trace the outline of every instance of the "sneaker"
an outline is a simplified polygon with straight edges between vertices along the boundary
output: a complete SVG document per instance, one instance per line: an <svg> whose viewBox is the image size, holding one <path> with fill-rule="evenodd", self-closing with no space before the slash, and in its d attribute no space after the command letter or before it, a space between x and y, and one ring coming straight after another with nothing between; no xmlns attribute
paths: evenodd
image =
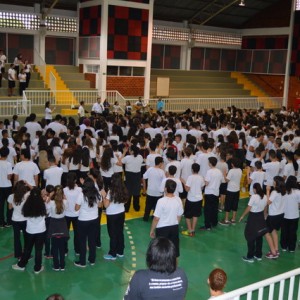
<svg viewBox="0 0 300 300"><path fill-rule="evenodd" d="M65 271L65 268L60 268L60 271Z"/></svg>
<svg viewBox="0 0 300 300"><path fill-rule="evenodd" d="M79 261L75 261L74 264L76 266L81 268L85 268L87 266L85 265L81 265Z"/></svg>
<svg viewBox="0 0 300 300"><path fill-rule="evenodd" d="M217 222L221 225L226 226L228 226L232 223L228 220L225 220Z"/></svg>
<svg viewBox="0 0 300 300"><path fill-rule="evenodd" d="M223 210L220 208L219 207L218 212L222 213Z"/></svg>
<svg viewBox="0 0 300 300"><path fill-rule="evenodd" d="M276 253L279 257L280 255L280 253L277 249Z"/></svg>
<svg viewBox="0 0 300 300"><path fill-rule="evenodd" d="M68 255L68 252L65 252L65 257L69 256Z"/></svg>
<svg viewBox="0 0 300 300"><path fill-rule="evenodd" d="M102 257L106 260L116 260L116 257L113 256L109 254L106 254Z"/></svg>
<svg viewBox="0 0 300 300"><path fill-rule="evenodd" d="M44 257L47 259L52 259L54 257L51 255L44 254Z"/></svg>
<svg viewBox="0 0 300 300"><path fill-rule="evenodd" d="M191 231L193 232L190 232L190 236L193 237L195 237L195 231Z"/></svg>
<svg viewBox="0 0 300 300"><path fill-rule="evenodd" d="M290 253L294 253L296 251L294 250L289 250Z"/></svg>
<svg viewBox="0 0 300 300"><path fill-rule="evenodd" d="M192 237L195 235L191 234L193 233L187 230L185 230L181 232L181 234L187 236Z"/></svg>
<svg viewBox="0 0 300 300"><path fill-rule="evenodd" d="M76 252L75 251L75 255L78 256L81 254Z"/></svg>
<svg viewBox="0 0 300 300"><path fill-rule="evenodd" d="M210 231L211 229L212 228L208 228L204 226L203 226L199 228L200 230L205 231Z"/></svg>
<svg viewBox="0 0 300 300"><path fill-rule="evenodd" d="M12 227L12 224L11 223L7 223L3 226L6 228L8 228Z"/></svg>
<svg viewBox="0 0 300 300"><path fill-rule="evenodd" d="M40 272L44 271L44 266L41 266L40 270L36 271L34 271L35 274L39 274Z"/></svg>
<svg viewBox="0 0 300 300"><path fill-rule="evenodd" d="M236 221L234 220L232 220L230 221L232 225L236 225Z"/></svg>
<svg viewBox="0 0 300 300"><path fill-rule="evenodd" d="M101 249L102 248L101 244L100 246L96 246L97 249Z"/></svg>
<svg viewBox="0 0 300 300"><path fill-rule="evenodd" d="M60 271L60 269L58 268L54 268L53 266L52 270L58 272L56 271Z"/></svg>
<svg viewBox="0 0 300 300"><path fill-rule="evenodd" d="M273 254L272 253L271 251L269 252L264 256L269 259L274 259L278 258L278 256L276 253L275 255Z"/></svg>
<svg viewBox="0 0 300 300"><path fill-rule="evenodd" d="M258 261L262 261L262 257L260 257L254 256L254 259Z"/></svg>
<svg viewBox="0 0 300 300"><path fill-rule="evenodd" d="M242 257L243 261L250 263L254 263L254 259L253 258L249 258L245 256Z"/></svg>
<svg viewBox="0 0 300 300"><path fill-rule="evenodd" d="M119 258L124 258L124 254L117 254L115 255Z"/></svg>
<svg viewBox="0 0 300 300"><path fill-rule="evenodd" d="M96 265L95 264L95 262L90 262L89 260L89 264L92 266Z"/></svg>
<svg viewBox="0 0 300 300"><path fill-rule="evenodd" d="M287 248L282 248L282 250L281 248L282 252L287 252Z"/></svg>
<svg viewBox="0 0 300 300"><path fill-rule="evenodd" d="M15 265L12 265L12 269L22 271L26 270L25 269L25 267L21 267L17 264L13 264Z"/></svg>

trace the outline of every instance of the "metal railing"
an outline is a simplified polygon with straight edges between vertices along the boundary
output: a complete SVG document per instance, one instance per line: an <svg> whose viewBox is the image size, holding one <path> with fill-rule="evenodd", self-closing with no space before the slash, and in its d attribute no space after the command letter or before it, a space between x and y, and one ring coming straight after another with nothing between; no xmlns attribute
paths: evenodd
<svg viewBox="0 0 300 300"><path fill-rule="evenodd" d="M34 60L35 66L39 72L40 74L43 78L44 83L44 87L45 87L46 71L46 64L45 60L41 57L40 53L35 47L34 50Z"/></svg>
<svg viewBox="0 0 300 300"><path fill-rule="evenodd" d="M49 76L50 86L49 84L50 88L50 89L52 92L56 91L57 87L57 81L55 76L52 71L51 73L50 71Z"/></svg>
<svg viewBox="0 0 300 300"><path fill-rule="evenodd" d="M264 300L262 299L274 300L272 299L281 300L300 300L300 268L284 273L250 285L241 288L227 293L220 296L213 298L219 300L235 300L246 299L248 300L253 299Z"/></svg>
<svg viewBox="0 0 300 300"><path fill-rule="evenodd" d="M28 100L24 100L24 97L23 99L17 100L1 100L0 111L0 116L10 116L10 117L14 115L25 116L29 115L31 112L31 102Z"/></svg>
<svg viewBox="0 0 300 300"><path fill-rule="evenodd" d="M91 105L96 102L97 97L101 97L102 100L107 99L111 105L117 100L121 106L125 106L125 98L117 91L109 91L87 90L72 90L68 91L58 90L25 90L24 92L23 99L27 99L31 101L32 106L44 106L46 101L50 101L51 104L56 105L76 106L79 105L80 101L85 101L85 105Z"/></svg>

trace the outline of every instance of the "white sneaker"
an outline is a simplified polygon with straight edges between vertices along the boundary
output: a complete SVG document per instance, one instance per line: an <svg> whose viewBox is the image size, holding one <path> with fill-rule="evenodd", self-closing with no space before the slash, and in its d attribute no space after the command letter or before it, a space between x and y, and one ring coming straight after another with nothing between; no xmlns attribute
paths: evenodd
<svg viewBox="0 0 300 300"><path fill-rule="evenodd" d="M12 269L22 271L26 270L25 269L25 267L21 267L17 264L13 264L15 265L12 265Z"/></svg>
<svg viewBox="0 0 300 300"><path fill-rule="evenodd" d="M40 270L36 271L34 271L35 274L39 274L40 272L44 271L44 266L41 266Z"/></svg>

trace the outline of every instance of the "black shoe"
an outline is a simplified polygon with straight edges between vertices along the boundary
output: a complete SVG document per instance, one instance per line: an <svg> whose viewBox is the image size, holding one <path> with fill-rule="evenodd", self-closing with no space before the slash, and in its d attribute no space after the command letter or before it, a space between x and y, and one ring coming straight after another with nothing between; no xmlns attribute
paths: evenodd
<svg viewBox="0 0 300 300"><path fill-rule="evenodd" d="M145 222L148 222L149 218L145 217L144 216L142 220Z"/></svg>
<svg viewBox="0 0 300 300"><path fill-rule="evenodd" d="M74 264L76 266L81 268L85 268L87 266L85 265L81 265L79 261L75 261Z"/></svg>

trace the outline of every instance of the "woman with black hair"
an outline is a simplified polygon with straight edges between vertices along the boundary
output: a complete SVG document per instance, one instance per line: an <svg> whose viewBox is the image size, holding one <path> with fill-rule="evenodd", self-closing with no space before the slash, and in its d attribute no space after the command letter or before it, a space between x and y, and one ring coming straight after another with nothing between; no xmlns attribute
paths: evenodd
<svg viewBox="0 0 300 300"><path fill-rule="evenodd" d="M76 200L82 192L82 189L76 185L76 174L71 172L67 174L66 182L66 186L63 190L65 197L67 201L67 205L65 213L65 217L67 222L67 227L70 231L70 227L72 223L74 238L73 236L73 240L74 250L76 255L79 255L79 248L78 227L78 217L79 213L75 209ZM68 253L68 243L66 243L66 253Z"/></svg>
<svg viewBox="0 0 300 300"><path fill-rule="evenodd" d="M63 152L62 148L60 144L60 139L58 137L54 137L50 143L50 148L55 158L57 166L58 165L60 165L61 160Z"/></svg>
<svg viewBox="0 0 300 300"><path fill-rule="evenodd" d="M128 193L120 175L118 174L114 174L111 179L111 183L110 188L103 202L106 209L107 221L107 228L110 239L110 249L106 255L104 255L104 259L109 260L114 260L118 257L120 258L124 257L124 247L125 249L124 240L124 235L125 209L124 205L128 199Z"/></svg>
<svg viewBox="0 0 300 300"><path fill-rule="evenodd" d="M173 243L168 239L164 237L159 237L152 240L149 245L146 256L146 261L148 269L144 270L140 270L135 273L130 282L124 297L124 300L139 299L139 300L148 299L164 299L181 300L185 298L188 286L188 280L184 270L177 268L176 249Z"/></svg>
<svg viewBox="0 0 300 300"><path fill-rule="evenodd" d="M129 150L129 155L125 156L129 148L124 148L123 153L123 157L120 162L116 163L119 165L125 164L125 176L126 180L125 183L129 194L127 203L125 205L125 211L128 212L130 208L131 203L131 199L133 196L133 206L135 211L140 211L140 205L139 201L140 197L141 181L141 169L143 162L143 157L139 153L140 149L136 146L132 145Z"/></svg>
<svg viewBox="0 0 300 300"><path fill-rule="evenodd" d="M90 152L88 148L87 147L83 147L81 152L81 156L80 169L79 168L80 173L79 177L84 179L89 175L87 175L89 171L90 167Z"/></svg>
<svg viewBox="0 0 300 300"><path fill-rule="evenodd" d="M287 193L284 197L285 207L284 212L284 216L281 228L281 236L280 243L281 247L284 252L288 250L290 252L294 252L296 247L299 216L300 192L297 188L297 178L294 176L288 176L286 183L286 189Z"/></svg>
<svg viewBox="0 0 300 300"><path fill-rule="evenodd" d="M82 151L82 147L78 145L77 145L72 152L71 155L68 160L68 166L69 172L72 172L76 174L77 179L77 183L79 184L80 174L80 168Z"/></svg>
<svg viewBox="0 0 300 300"><path fill-rule="evenodd" d="M45 118L47 125L51 122L52 122L52 118L53 120L52 114L56 108L54 106L51 110L50 103L50 101L46 101L45 104Z"/></svg>
<svg viewBox="0 0 300 300"><path fill-rule="evenodd" d="M22 211L24 204L26 200L29 195L29 191L31 187L25 181L21 180L15 184L14 189L14 193L9 196L7 200L9 208L13 210L12 216L12 220L14 236L14 257L20 259L23 253L23 249L25 249L27 240L26 225L26 218L23 216ZM23 234L23 241L24 247L22 247L21 238L21 231Z"/></svg>
<svg viewBox="0 0 300 300"><path fill-rule="evenodd" d="M100 171L103 179L104 187L104 188L106 192L109 190L111 182L112 177L114 173L114 166L118 161L114 156L114 155L113 151L111 147L108 146L104 149L100 164Z"/></svg>
<svg viewBox="0 0 300 300"><path fill-rule="evenodd" d="M249 213L249 214L244 234L247 241L248 250L247 255L242 257L243 260L250 263L253 263L255 259L261 262L262 258L262 253L263 237L268 231L265 220L264 215L264 210L267 205L267 198L263 191L262 186L258 183L254 183L253 188L253 194L250 198L248 205L238 221L241 222L245 216Z"/></svg>
<svg viewBox="0 0 300 300"><path fill-rule="evenodd" d="M34 187L31 191L23 207L22 212L27 221L26 228L27 238L27 242L26 247L22 256L19 262L11 267L16 270L24 271L29 259L30 258L33 246L35 246L35 258L34 273L38 274L45 269L42 265L42 252L45 239L46 228L45 221L45 217L47 213L45 204L43 199L41 193L40 189Z"/></svg>
<svg viewBox="0 0 300 300"><path fill-rule="evenodd" d="M78 267L85 268L86 266L86 257L87 243L88 241L89 253L88 260L91 266L95 264L96 256L96 244L97 232L98 212L98 208L101 204L101 197L99 191L96 189L94 181L88 177L84 180L82 188L82 192L79 196L76 201L75 210L79 211L78 224L78 231L80 251L79 254L79 260L74 262L74 265Z"/></svg>

